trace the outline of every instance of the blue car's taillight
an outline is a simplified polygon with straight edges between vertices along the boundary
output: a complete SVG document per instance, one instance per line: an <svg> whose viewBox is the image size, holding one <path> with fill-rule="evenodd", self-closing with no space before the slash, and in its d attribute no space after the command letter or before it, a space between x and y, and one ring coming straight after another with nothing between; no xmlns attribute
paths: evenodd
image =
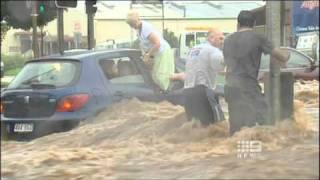
<svg viewBox="0 0 320 180"><path fill-rule="evenodd" d="M89 95L87 94L77 94L73 95L67 96L63 98L58 102L57 111L58 112L73 112L79 110L85 106L89 100Z"/></svg>
<svg viewBox="0 0 320 180"><path fill-rule="evenodd" d="M4 111L4 107L1 101L0 109L0 113L1 115Z"/></svg>

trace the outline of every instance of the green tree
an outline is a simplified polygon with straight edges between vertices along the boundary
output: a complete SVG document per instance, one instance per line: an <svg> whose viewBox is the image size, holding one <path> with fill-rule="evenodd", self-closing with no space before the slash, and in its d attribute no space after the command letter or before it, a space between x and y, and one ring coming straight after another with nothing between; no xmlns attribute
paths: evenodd
<svg viewBox="0 0 320 180"><path fill-rule="evenodd" d="M1 1L1 22L5 19L8 13L7 10L6 5L7 1Z"/></svg>
<svg viewBox="0 0 320 180"><path fill-rule="evenodd" d="M10 30L10 26L9 26L5 23L1 23L1 41L0 42L2 42L2 41L5 37L8 30Z"/></svg>
<svg viewBox="0 0 320 180"><path fill-rule="evenodd" d="M178 48L179 46L179 41L178 39L173 32L169 31L168 29L164 29L164 31L163 35L165 40L169 43L172 48Z"/></svg>
<svg viewBox="0 0 320 180"><path fill-rule="evenodd" d="M32 26L32 21L31 14L32 10L31 6L27 7L27 1L1 1L1 20L3 20L7 22L10 27L15 28L20 28L25 30L29 30ZM39 12L38 18L37 19L37 23L39 27L44 26L49 22L55 19L56 17L56 8L53 0L46 1L42 0L44 1L37 1L38 5L38 12L41 8L42 12Z"/></svg>

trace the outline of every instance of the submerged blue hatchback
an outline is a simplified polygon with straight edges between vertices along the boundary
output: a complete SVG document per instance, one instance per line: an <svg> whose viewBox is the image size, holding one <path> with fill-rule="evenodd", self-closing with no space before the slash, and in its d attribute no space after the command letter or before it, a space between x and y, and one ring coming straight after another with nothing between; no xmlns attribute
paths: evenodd
<svg viewBox="0 0 320 180"><path fill-rule="evenodd" d="M94 116L112 104L121 100L135 97L141 100L148 101L157 101L168 100L175 104L183 104L183 100L181 96L183 82L176 82L169 92L164 93L158 91L147 68L141 59L141 52L137 50L127 49L118 50L98 51L83 51L50 56L28 61L21 71L9 85L6 89L1 92L1 133L21 135L33 134L34 135L57 130L67 130L72 128L77 125L80 121Z"/></svg>

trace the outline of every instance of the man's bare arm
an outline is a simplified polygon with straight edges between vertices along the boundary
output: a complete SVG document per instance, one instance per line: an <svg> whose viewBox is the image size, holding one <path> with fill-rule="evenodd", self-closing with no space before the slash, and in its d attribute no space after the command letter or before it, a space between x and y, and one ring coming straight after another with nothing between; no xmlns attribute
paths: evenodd
<svg viewBox="0 0 320 180"><path fill-rule="evenodd" d="M226 75L226 71L222 70L224 71L219 71L218 74L225 76Z"/></svg>
<svg viewBox="0 0 320 180"><path fill-rule="evenodd" d="M182 73L177 73L173 74L170 78L170 80L180 80L184 81L185 79L185 72L180 72Z"/></svg>
<svg viewBox="0 0 320 180"><path fill-rule="evenodd" d="M319 67L318 67L314 69L310 72L302 71L293 72L293 76L297 78L300 78L304 80L312 80L317 79L318 76L319 78Z"/></svg>
<svg viewBox="0 0 320 180"><path fill-rule="evenodd" d="M146 52L151 56L155 56L154 55L159 49L161 45L160 43L160 39L155 33L151 33L148 37L148 39L152 42L153 46L149 51L150 52Z"/></svg>
<svg viewBox="0 0 320 180"><path fill-rule="evenodd" d="M289 51L285 51L280 49L281 48L274 48L271 53L272 58L273 56L272 60L276 60L279 63L283 65L283 64L287 64L286 63L289 59L290 57L290 55Z"/></svg>

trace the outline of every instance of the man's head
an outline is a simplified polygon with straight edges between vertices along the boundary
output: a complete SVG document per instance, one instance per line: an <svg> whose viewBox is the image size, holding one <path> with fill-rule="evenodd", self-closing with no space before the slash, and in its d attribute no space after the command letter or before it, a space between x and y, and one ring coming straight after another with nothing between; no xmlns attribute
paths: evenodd
<svg viewBox="0 0 320 180"><path fill-rule="evenodd" d="M223 47L224 37L223 32L221 31L217 28L210 28L208 32L208 42L212 45L218 48L222 48Z"/></svg>
<svg viewBox="0 0 320 180"><path fill-rule="evenodd" d="M127 13L127 17L126 21L129 25L131 27L135 29L139 29L140 23L141 25L140 17L138 12L133 10L130 10L128 14Z"/></svg>
<svg viewBox="0 0 320 180"><path fill-rule="evenodd" d="M239 28L244 27L246 27L253 28L253 27L255 24L255 18L252 12L250 11L244 10L240 12L238 16L238 26Z"/></svg>

